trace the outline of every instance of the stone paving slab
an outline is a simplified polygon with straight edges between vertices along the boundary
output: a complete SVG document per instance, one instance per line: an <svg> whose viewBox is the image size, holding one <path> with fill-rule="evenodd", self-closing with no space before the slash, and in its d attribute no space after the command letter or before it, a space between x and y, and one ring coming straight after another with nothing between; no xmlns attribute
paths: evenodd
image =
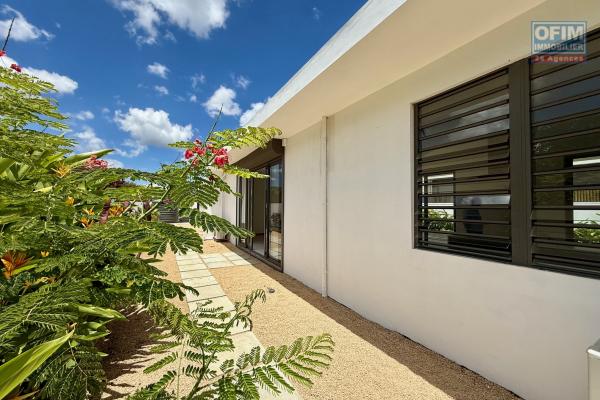
<svg viewBox="0 0 600 400"><path fill-rule="evenodd" d="M219 268L230 267L234 265L229 261L220 261L212 262L207 260L206 262L206 266L209 268Z"/></svg>
<svg viewBox="0 0 600 400"><path fill-rule="evenodd" d="M208 267L204 264L200 263L194 263L196 264L179 265L179 268L181 272L185 271L202 270L206 270L207 268Z"/></svg>
<svg viewBox="0 0 600 400"><path fill-rule="evenodd" d="M199 277L186 279L183 279L183 283L194 288L199 287L218 284L217 280L212 276L207 276L203 277Z"/></svg>
<svg viewBox="0 0 600 400"><path fill-rule="evenodd" d="M214 253L210 254L201 254L200 257L201 259L206 260L226 261L224 256L219 253Z"/></svg>
<svg viewBox="0 0 600 400"><path fill-rule="evenodd" d="M176 260L195 259L200 259L200 254L196 253L189 253L185 254L177 254L176 256Z"/></svg>
<svg viewBox="0 0 600 400"><path fill-rule="evenodd" d="M193 301L204 300L213 298L217 297L226 296L220 285L216 284L202 287L196 289L199 293L198 295L191 293L187 294L188 302Z"/></svg>
<svg viewBox="0 0 600 400"><path fill-rule="evenodd" d="M182 279L200 278L205 277L212 276L209 270L207 269L201 269L197 270L185 271L180 271L180 272Z"/></svg>
<svg viewBox="0 0 600 400"><path fill-rule="evenodd" d="M210 300L211 304L206 307L223 307L223 311L234 311L234 304L226 295L216 279L212 275L209 269L250 265L258 263L257 259L249 255L230 252L203 254L191 252L184 254L177 254L176 258L182 279L184 284L194 287L199 292L198 296L189 292L186 296L190 312L194 312L201 301ZM232 328L231 333L235 348L233 352L225 353L220 357L223 361L229 359L236 360L243 353L247 353L257 346L263 348L258 339L248 328L240 324ZM285 392L275 397L264 389L259 389L261 400L298 400L302 398L296 393L290 394Z"/></svg>
<svg viewBox="0 0 600 400"><path fill-rule="evenodd" d="M227 296L220 296L222 297L211 298L211 304L206 307L214 308L219 307L223 307L223 311L234 311L234 305ZM189 302L188 305L191 312L195 311L197 307L198 301L194 302Z"/></svg>
<svg viewBox="0 0 600 400"><path fill-rule="evenodd" d="M185 265L202 264L203 266L204 262L202 260L198 259L186 259L184 260L178 260L178 265Z"/></svg>

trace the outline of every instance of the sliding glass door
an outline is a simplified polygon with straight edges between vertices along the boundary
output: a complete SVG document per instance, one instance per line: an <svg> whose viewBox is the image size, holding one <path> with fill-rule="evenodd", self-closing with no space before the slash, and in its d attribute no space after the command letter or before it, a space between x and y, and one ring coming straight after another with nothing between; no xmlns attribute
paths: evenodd
<svg viewBox="0 0 600 400"><path fill-rule="evenodd" d="M281 268L283 245L283 169L281 160L276 160L261 168L254 170L269 177L265 179L238 179L238 191L243 195L238 201L237 218L238 226L250 230L256 235L252 238L238 240L238 246L249 250L256 255Z"/></svg>
<svg viewBox="0 0 600 400"><path fill-rule="evenodd" d="M279 262L282 260L282 246L283 242L282 227L283 201L283 174L281 161L269 167L268 192L267 217L268 257Z"/></svg>

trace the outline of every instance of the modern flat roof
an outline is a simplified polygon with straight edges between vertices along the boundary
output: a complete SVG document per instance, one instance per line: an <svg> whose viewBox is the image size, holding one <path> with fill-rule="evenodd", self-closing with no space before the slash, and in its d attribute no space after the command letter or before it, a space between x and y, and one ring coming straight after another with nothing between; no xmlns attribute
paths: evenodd
<svg viewBox="0 0 600 400"><path fill-rule="evenodd" d="M462 0L445 1L433 0L370 0L274 95L248 124L254 126L274 126L282 129L284 138L292 136L320 121L322 117L332 115L358 101L451 52L536 6L549 0L510 0L496 1ZM235 151L232 158L238 159L246 155L246 151Z"/></svg>

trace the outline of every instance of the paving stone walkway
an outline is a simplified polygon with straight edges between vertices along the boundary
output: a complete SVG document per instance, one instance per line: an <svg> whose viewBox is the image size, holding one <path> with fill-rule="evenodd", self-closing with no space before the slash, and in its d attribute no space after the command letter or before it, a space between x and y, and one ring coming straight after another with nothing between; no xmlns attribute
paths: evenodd
<svg viewBox="0 0 600 400"><path fill-rule="evenodd" d="M209 271L214 268L220 268L251 265L259 261L255 258L244 253L239 254L235 252L230 251L218 253L202 254L190 251L186 254L177 254L176 258L183 283L192 287L198 291L198 295L188 294L187 300L190 312L195 310L199 301L210 299L212 301L211 306L223 307L224 311L230 311L234 310L234 305L226 295L220 285ZM241 324L232 329L232 339L236 350L231 354L227 354L227 359L231 358L235 360L241 354L257 346L263 347L249 327L244 328ZM301 400L300 396L295 393L290 395L285 393L277 397L273 396L261 389L261 399Z"/></svg>

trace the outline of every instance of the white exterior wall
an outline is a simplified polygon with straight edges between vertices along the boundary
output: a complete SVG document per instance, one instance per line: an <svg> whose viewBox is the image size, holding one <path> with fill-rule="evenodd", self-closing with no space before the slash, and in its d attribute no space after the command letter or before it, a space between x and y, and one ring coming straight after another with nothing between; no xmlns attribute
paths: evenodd
<svg viewBox="0 0 600 400"><path fill-rule="evenodd" d="M522 58L521 50L529 45L528 36L523 34L531 19L544 19L525 16L479 39L331 117L328 135L328 295L368 318L401 333L531 400L582 400L587 398L586 348L600 338L600 281L453 255L413 249L413 137L412 104ZM568 15L557 19L568 20Z"/></svg>
<svg viewBox="0 0 600 400"><path fill-rule="evenodd" d="M316 291L321 291L321 279L322 263L321 258L324 242L324 237L322 229L323 217L320 200L320 170L319 166L320 154L320 124L315 124L300 134L288 139L285 149L284 170L285 177L284 194L284 272L299 280Z"/></svg>
<svg viewBox="0 0 600 400"><path fill-rule="evenodd" d="M567 2L549 1L545 6L536 8L353 105L330 116L328 127L327 182L328 213L327 226L328 295L368 318L405 335L530 400L583 400L587 398L586 348L600 338L600 281L453 255L413 249L413 135L412 104L527 56L530 47L529 32L531 20L587 20L590 30L600 22L600 2L589 1ZM321 283L322 223L319 202L319 123L313 120L313 126L288 138L285 155L284 271L320 292ZM225 202L224 213L235 222L235 205Z"/></svg>

